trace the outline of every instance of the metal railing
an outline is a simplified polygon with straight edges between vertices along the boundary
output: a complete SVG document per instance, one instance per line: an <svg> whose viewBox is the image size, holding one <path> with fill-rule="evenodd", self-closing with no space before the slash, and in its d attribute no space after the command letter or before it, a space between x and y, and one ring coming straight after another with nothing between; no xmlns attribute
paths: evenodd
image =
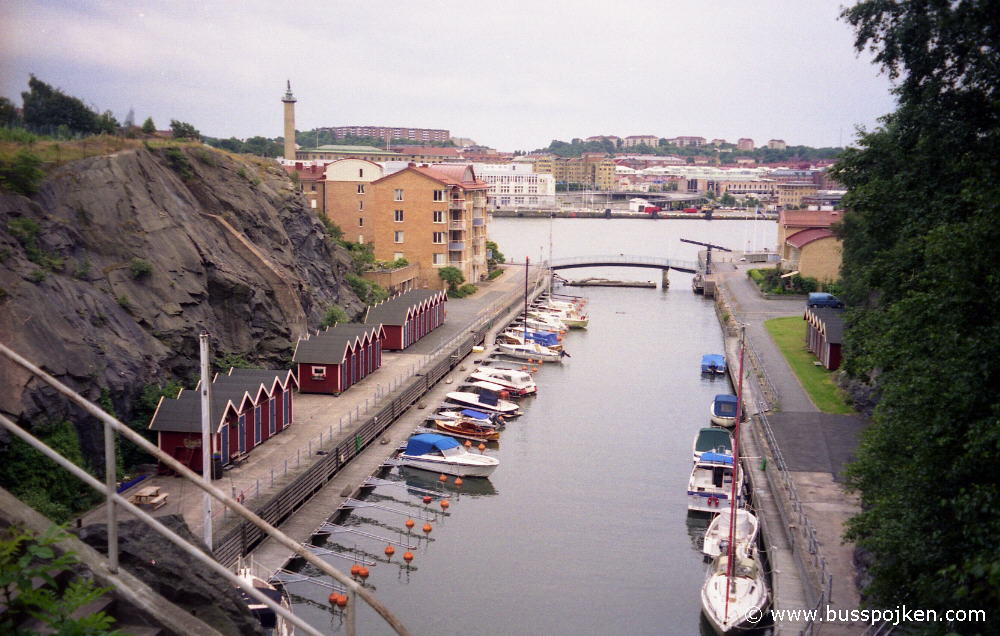
<svg viewBox="0 0 1000 636"><path fill-rule="evenodd" d="M676 268L694 270L698 268L697 262L659 257L616 254L611 255L601 255L553 259L552 266L556 268L574 266L583 266L589 264L616 265L663 268Z"/></svg>
<svg viewBox="0 0 1000 636"><path fill-rule="evenodd" d="M266 605L307 634L321 636L319 631L272 600L196 546L191 544L116 492L115 432L123 436L243 518L259 532L272 538L342 585L348 594L348 604L345 610L345 631L350 636L355 633L356 597L360 596L398 635L410 634L399 620L365 588L318 557L166 453L80 395L1 343L0 354L42 380L90 415L102 421L104 425L106 475L104 484L4 416L0 416L0 425L51 459L88 485L105 495L108 520L108 560L111 571L118 571L117 517L119 508L129 512L165 537L188 555L202 563L258 601Z"/></svg>

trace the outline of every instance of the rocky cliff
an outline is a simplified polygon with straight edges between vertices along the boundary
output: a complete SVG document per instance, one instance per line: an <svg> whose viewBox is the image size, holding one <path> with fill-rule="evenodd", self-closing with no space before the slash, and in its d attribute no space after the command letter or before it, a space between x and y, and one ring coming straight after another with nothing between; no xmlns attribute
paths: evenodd
<svg viewBox="0 0 1000 636"><path fill-rule="evenodd" d="M276 165L196 146L152 148L141 147L69 163L52 171L32 198L0 191L0 340L92 400L109 396L119 416L126 417L143 385L174 379L189 381L198 374L198 332L209 331L215 354L238 354L255 363L287 366L296 338L317 327L327 309L335 303L352 314L363 308L354 293L342 282L352 263L348 254L331 239L283 171ZM74 420L85 451L98 448L100 433L73 416L73 410L46 388L6 361L0 361L0 411L20 419Z"/></svg>

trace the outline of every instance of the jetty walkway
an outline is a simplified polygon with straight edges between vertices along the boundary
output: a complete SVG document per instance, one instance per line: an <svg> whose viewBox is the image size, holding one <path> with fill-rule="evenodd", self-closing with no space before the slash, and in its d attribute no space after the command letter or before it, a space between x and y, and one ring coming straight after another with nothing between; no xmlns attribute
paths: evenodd
<svg viewBox="0 0 1000 636"><path fill-rule="evenodd" d="M803 315L804 299L764 299L745 272L753 265L730 259L715 268L718 293L716 309L721 318L727 313L746 326L747 343L744 382L745 406L752 417L751 424L741 429L741 447L762 525L772 569L774 608L781 610L807 610L817 608L822 616L827 607L840 611L859 608L853 545L842 540L847 519L859 511L857 499L843 489L843 468L851 458L865 423L860 416L820 414L763 325L770 318ZM786 622L774 625L776 635L806 633L838 636L864 633L867 624ZM734 386L738 380L739 332L730 324L726 331L726 347Z"/></svg>

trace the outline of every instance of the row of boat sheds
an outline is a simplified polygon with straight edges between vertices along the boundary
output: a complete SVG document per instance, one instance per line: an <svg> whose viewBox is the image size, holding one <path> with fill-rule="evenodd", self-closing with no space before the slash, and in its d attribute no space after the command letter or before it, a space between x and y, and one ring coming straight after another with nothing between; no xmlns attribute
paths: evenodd
<svg viewBox="0 0 1000 636"><path fill-rule="evenodd" d="M248 460L252 450L287 428L293 422L294 392L339 395L381 367L383 351L401 351L412 345L445 322L447 294L440 290L411 290L367 309L363 322L334 325L298 340L292 358L293 368L289 370L233 369L212 379L210 391L210 428L212 441L213 477L218 478L224 469ZM158 447L197 473L202 470L200 381L192 390L181 389L175 397L161 397L148 428L157 433Z"/></svg>
<svg viewBox="0 0 1000 636"><path fill-rule="evenodd" d="M740 423L745 419L739 389L736 394L717 394L708 408L709 425L696 431L692 445L692 468L687 489L689 515L710 517L700 547L709 563L701 592L702 611L715 633L724 634L758 627L758 622L770 605L770 593L762 554L758 547L758 520L751 508L738 448ZM722 354L705 354L701 361L701 373L709 378L726 378L728 367Z"/></svg>
<svg viewBox="0 0 1000 636"><path fill-rule="evenodd" d="M307 548L322 556L351 562L350 574L362 583L371 575L370 568L380 563L394 563L409 570L415 552L425 544L439 515L449 515L449 491L471 493L492 491L489 479L501 462L492 454L509 423L522 414L522 403L538 393L533 374L545 363L560 364L568 357L561 340L570 328L586 328L585 301L578 297L543 294L524 314L500 331L492 344L473 350L483 355L464 380L456 384L400 447L362 484L365 492L403 487L410 496L420 498L424 507L395 495L373 496L363 499L347 498L314 533L320 544L306 544ZM282 568L271 579L285 585L308 581L331 590L328 600L335 611L347 604L344 587L305 568L300 571ZM347 517L361 510L367 515L380 515L397 521L377 519L370 530L360 528L360 519L347 523ZM352 546L350 541L369 543L369 547ZM397 549L403 553L394 560Z"/></svg>

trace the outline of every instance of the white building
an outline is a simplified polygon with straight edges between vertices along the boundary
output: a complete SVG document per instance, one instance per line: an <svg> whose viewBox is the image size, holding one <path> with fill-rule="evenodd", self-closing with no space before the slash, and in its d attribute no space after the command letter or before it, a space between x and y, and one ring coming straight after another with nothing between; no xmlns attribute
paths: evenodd
<svg viewBox="0 0 1000 636"><path fill-rule="evenodd" d="M514 162L507 164L473 164L476 175L490 186L487 198L487 209L494 210L525 208L538 209L551 209L555 207L555 180L552 174L534 173L532 164L528 162Z"/></svg>

